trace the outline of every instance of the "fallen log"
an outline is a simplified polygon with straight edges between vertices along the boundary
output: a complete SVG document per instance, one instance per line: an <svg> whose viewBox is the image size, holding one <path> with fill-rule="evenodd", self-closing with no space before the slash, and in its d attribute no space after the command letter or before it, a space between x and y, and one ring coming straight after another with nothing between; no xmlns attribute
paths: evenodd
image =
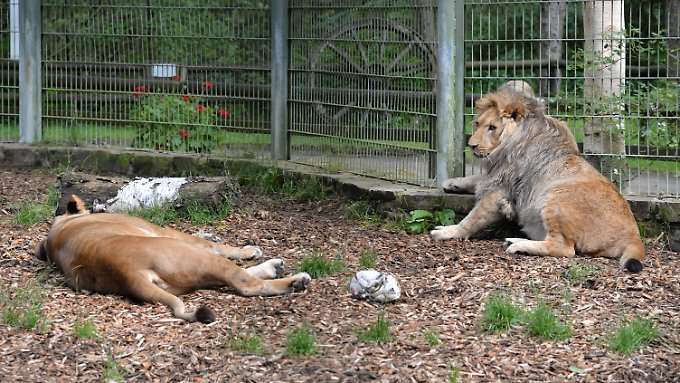
<svg viewBox="0 0 680 383"><path fill-rule="evenodd" d="M71 195L78 195L93 212L124 212L137 209L142 209L165 204L172 204L177 208L183 208L188 203L197 203L217 208L227 199L233 198L235 194L235 189L230 179L226 177L166 177L129 179L122 177L104 177L74 172L68 172L59 176L58 182L60 195L59 203L57 209L57 215L63 214L66 210L66 205Z"/></svg>

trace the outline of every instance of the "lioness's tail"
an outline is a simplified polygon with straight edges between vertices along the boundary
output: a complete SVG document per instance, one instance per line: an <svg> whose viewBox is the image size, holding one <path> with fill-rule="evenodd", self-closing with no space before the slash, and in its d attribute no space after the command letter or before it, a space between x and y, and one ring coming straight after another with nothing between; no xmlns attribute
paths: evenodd
<svg viewBox="0 0 680 383"><path fill-rule="evenodd" d="M623 268L631 272L636 273L640 272L644 268L641 262L645 256L645 252L644 247L641 242L637 243L630 244L626 246L620 259L620 263Z"/></svg>
<svg viewBox="0 0 680 383"><path fill-rule="evenodd" d="M210 323L216 320L216 315L211 309L206 306L201 306L195 311L191 311L187 310L184 303L181 299L165 290L153 283L146 277L141 275L137 275L128 281L131 295L143 301L150 302L159 302L167 306L172 310L175 317L191 322L198 321L202 323Z"/></svg>

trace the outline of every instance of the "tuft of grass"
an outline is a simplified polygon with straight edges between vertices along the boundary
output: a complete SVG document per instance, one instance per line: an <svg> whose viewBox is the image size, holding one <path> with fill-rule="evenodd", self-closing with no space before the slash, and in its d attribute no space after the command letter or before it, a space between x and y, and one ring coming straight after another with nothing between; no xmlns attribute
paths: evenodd
<svg viewBox="0 0 680 383"><path fill-rule="evenodd" d="M345 267L344 262L340 259L328 259L323 254L315 253L302 259L298 268L299 271L308 273L314 279L335 273L344 271Z"/></svg>
<svg viewBox="0 0 680 383"><path fill-rule="evenodd" d="M48 322L42 310L43 300L44 298L42 289L35 280L31 280L21 287L13 288L2 288L0 291L0 311L2 315L2 320L6 325L26 330L31 330L35 329L40 332L46 332L48 327Z"/></svg>
<svg viewBox="0 0 680 383"><path fill-rule="evenodd" d="M125 371L110 354L104 366L104 370L102 373L102 380L105 382L121 382L125 381Z"/></svg>
<svg viewBox="0 0 680 383"><path fill-rule="evenodd" d="M55 187L51 187L48 191L48 196L47 201L43 203L27 202L20 205L15 216L15 222L20 225L25 226L31 226L43 221L53 216L58 204L59 194Z"/></svg>
<svg viewBox="0 0 680 383"><path fill-rule="evenodd" d="M309 328L305 326L297 329L289 333L287 337L287 350L288 354L297 356L314 355L317 351L316 341L315 337Z"/></svg>
<svg viewBox="0 0 680 383"><path fill-rule="evenodd" d="M355 220L359 221L365 224L378 224L381 220L380 216L377 211L375 207L371 202L364 200L357 200L349 203L346 207L346 212L348 217Z"/></svg>
<svg viewBox="0 0 680 383"><path fill-rule="evenodd" d="M367 329L358 331L357 336L360 341L366 342L385 343L391 341L391 338L389 329L390 325L389 321L385 319L383 314L380 314L375 323L371 324Z"/></svg>
<svg viewBox="0 0 680 383"><path fill-rule="evenodd" d="M423 334L426 343L431 347L436 347L440 345L441 344L441 340L436 332L432 330L426 330Z"/></svg>
<svg viewBox="0 0 680 383"><path fill-rule="evenodd" d="M127 212L130 215L142 218L150 222L160 226L163 226L173 222L177 222L179 219L179 214L172 204L165 204L163 205L159 205L144 209L138 209Z"/></svg>
<svg viewBox="0 0 680 383"><path fill-rule="evenodd" d="M186 206L185 214L193 225L206 225L216 221L225 219L231 212L232 208L231 202L225 197L222 202L218 207L214 207L195 201L189 202Z"/></svg>
<svg viewBox="0 0 680 383"><path fill-rule="evenodd" d="M564 273L565 278L573 285L585 283L589 279L595 276L600 272L599 268L593 266L589 266L577 263L570 265L569 269Z"/></svg>
<svg viewBox="0 0 680 383"><path fill-rule="evenodd" d="M609 348L614 351L622 354L627 355L653 342L658 339L660 335L658 330L652 321L648 319L637 318L620 327L610 336L609 343Z"/></svg>
<svg viewBox="0 0 680 383"><path fill-rule="evenodd" d="M228 347L233 350L239 352L254 354L262 354L264 350L261 338L256 335L240 335L228 341Z"/></svg>
<svg viewBox="0 0 680 383"><path fill-rule="evenodd" d="M264 169L257 169L246 174L241 175L239 182L252 188L260 193L274 195L285 195L299 201L317 201L326 198L329 193L329 189L322 183L320 179L313 177L298 177L284 173L281 169L272 167Z"/></svg>
<svg viewBox="0 0 680 383"><path fill-rule="evenodd" d="M544 303L540 303L537 307L526 314L526 323L529 334L535 336L545 339L558 340L563 340L568 339L571 335L571 330L569 326L560 322L549 306Z"/></svg>
<svg viewBox="0 0 680 383"><path fill-rule="evenodd" d="M494 332L507 331L515 324L520 321L524 311L519 307L513 304L509 297L502 295L493 295L486 302L483 314L482 320L485 331Z"/></svg>
<svg viewBox="0 0 680 383"><path fill-rule="evenodd" d="M97 337L97 331L96 327L92 321L88 319L82 321L78 321L74 324L73 331L74 335L78 338L85 339L91 339Z"/></svg>
<svg viewBox="0 0 680 383"><path fill-rule="evenodd" d="M364 249L361 253L359 260L359 264L361 268L368 269L373 269L377 266L378 256L373 250L369 249Z"/></svg>
<svg viewBox="0 0 680 383"><path fill-rule="evenodd" d="M448 382L451 383L458 383L460 380L460 372L458 368L453 364L449 364L449 369Z"/></svg>

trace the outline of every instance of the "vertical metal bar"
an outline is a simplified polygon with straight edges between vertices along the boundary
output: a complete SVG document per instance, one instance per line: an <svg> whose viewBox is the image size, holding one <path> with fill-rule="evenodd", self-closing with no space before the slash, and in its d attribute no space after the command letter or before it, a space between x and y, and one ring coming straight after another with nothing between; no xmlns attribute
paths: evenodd
<svg viewBox="0 0 680 383"><path fill-rule="evenodd" d="M19 94L20 114L19 118L20 136L20 142L29 144L36 143L42 140L42 132L41 119L42 115L41 104L41 0L23 0L19 2L20 34Z"/></svg>
<svg viewBox="0 0 680 383"><path fill-rule="evenodd" d="M464 0L439 0L437 13L438 47L437 54L438 60L437 81L437 184L441 187L442 182L452 176L464 176L464 121L463 116L464 90L463 86L464 66Z"/></svg>
<svg viewBox="0 0 680 383"><path fill-rule="evenodd" d="M271 7L272 49L271 66L271 122L272 160L285 160L289 159L287 103L288 99L288 83L287 79L288 71L288 0L274 0Z"/></svg>

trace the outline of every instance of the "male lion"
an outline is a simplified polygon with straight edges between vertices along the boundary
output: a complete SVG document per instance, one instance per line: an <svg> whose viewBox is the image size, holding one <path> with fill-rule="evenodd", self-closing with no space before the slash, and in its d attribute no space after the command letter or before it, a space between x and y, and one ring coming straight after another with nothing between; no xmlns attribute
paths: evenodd
<svg viewBox="0 0 680 383"><path fill-rule="evenodd" d="M488 225L503 218L516 219L530 239L508 238L507 253L568 257L578 252L585 255L619 258L621 266L632 272L641 272L645 252L635 220L627 203L612 183L580 156L574 137L565 124L544 114L542 103L526 91L518 91L509 86L505 86L479 100L476 105L475 130L468 143L476 157L480 157L486 174L449 179L443 183L445 191L475 193L477 202L472 211L457 225L438 227L430 233L435 240L456 239L467 239Z"/></svg>
<svg viewBox="0 0 680 383"><path fill-rule="evenodd" d="M76 196L72 196L67 206L67 213L56 218L50 229L47 239L41 242L36 252L38 259L52 261L65 276L66 283L75 290L85 290L107 294L116 294L147 302L160 302L170 307L176 317L189 321L209 323L215 320L215 313L204 305L195 311L187 310L183 302L176 296L200 289L231 286L240 294L246 296L278 295L305 289L311 280L307 273L299 273L291 277L276 279L283 271L283 260L273 259L244 270L226 258L237 259L255 258L261 254L259 248L236 248L215 243L170 229L160 227L135 217L116 214L89 214L82 201Z"/></svg>

